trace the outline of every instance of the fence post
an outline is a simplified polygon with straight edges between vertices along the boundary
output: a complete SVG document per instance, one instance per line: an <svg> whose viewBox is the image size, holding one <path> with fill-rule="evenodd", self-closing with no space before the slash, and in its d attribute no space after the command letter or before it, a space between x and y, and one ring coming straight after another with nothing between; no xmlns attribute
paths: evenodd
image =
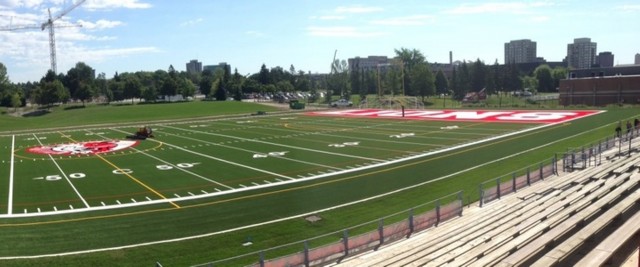
<svg viewBox="0 0 640 267"><path fill-rule="evenodd" d="M260 251L259 256L260 259L259 260L260 266L263 267L265 266L264 257L264 251Z"/></svg>
<svg viewBox="0 0 640 267"><path fill-rule="evenodd" d="M349 250L348 242L349 234L348 236L348 231L346 228L343 232L343 243L345 251L344 254L345 257L348 256Z"/></svg>
<svg viewBox="0 0 640 267"><path fill-rule="evenodd" d="M566 164L566 160L567 154L565 154L567 153L563 154L562 163L563 168L563 172L567 172L568 171L566 167L567 166Z"/></svg>
<svg viewBox="0 0 640 267"><path fill-rule="evenodd" d="M497 190L496 189L497 194L497 198L500 199L501 197L500 179L501 178L497 178L496 180L496 184Z"/></svg>
<svg viewBox="0 0 640 267"><path fill-rule="evenodd" d="M308 242L306 239L304 242L304 261L305 267L309 267L310 266L309 257L309 249Z"/></svg>
<svg viewBox="0 0 640 267"><path fill-rule="evenodd" d="M543 171L543 163L540 163L539 168L539 175L541 180L544 180Z"/></svg>
<svg viewBox="0 0 640 267"><path fill-rule="evenodd" d="M379 236L380 242L379 246L382 246L384 242L384 234L383 230L384 224L384 219L380 219L378 229Z"/></svg>
<svg viewBox="0 0 640 267"><path fill-rule="evenodd" d="M484 199L484 195L483 184L481 184L483 183L479 184L479 193L480 197L479 206L482 207L483 207Z"/></svg>
<svg viewBox="0 0 640 267"><path fill-rule="evenodd" d="M631 140L633 137L633 133L632 131L630 136L629 134L629 151L627 151L627 157L631 157Z"/></svg>
<svg viewBox="0 0 640 267"><path fill-rule="evenodd" d="M439 226L440 222L440 202L439 198L436 202L436 226Z"/></svg>
<svg viewBox="0 0 640 267"><path fill-rule="evenodd" d="M557 153L554 153L554 158L552 160L552 170L555 175L558 175L557 160Z"/></svg>
<svg viewBox="0 0 640 267"><path fill-rule="evenodd" d="M527 167L527 172L526 176L527 186L530 186L531 185L530 176L530 167Z"/></svg>
<svg viewBox="0 0 640 267"><path fill-rule="evenodd" d="M409 221L409 231L410 231L408 235L409 237L414 231L414 218L413 213L414 215L414 210L412 207L410 210L410 214L408 219Z"/></svg>
<svg viewBox="0 0 640 267"><path fill-rule="evenodd" d="M512 192L517 192L516 183L516 175L515 171L512 175Z"/></svg>
<svg viewBox="0 0 640 267"><path fill-rule="evenodd" d="M462 216L463 206L464 208L463 197L463 191L460 191L458 194L458 200L460 201L459 216Z"/></svg>

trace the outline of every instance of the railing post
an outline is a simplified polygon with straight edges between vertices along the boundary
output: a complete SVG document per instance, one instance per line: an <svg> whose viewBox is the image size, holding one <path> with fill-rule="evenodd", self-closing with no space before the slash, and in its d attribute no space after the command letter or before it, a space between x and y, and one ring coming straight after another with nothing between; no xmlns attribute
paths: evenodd
<svg viewBox="0 0 640 267"><path fill-rule="evenodd" d="M345 229L344 230L342 233L342 243L344 246L344 255L345 257L349 255L349 230Z"/></svg>
<svg viewBox="0 0 640 267"><path fill-rule="evenodd" d="M458 200L460 201L459 216L462 216L463 206L464 208L463 197L463 191L460 191L458 194Z"/></svg>
<svg viewBox="0 0 640 267"><path fill-rule="evenodd" d="M413 235L414 229L414 211L412 207L410 210L410 213L408 219L409 225L409 229L410 231L408 236L410 236L412 233Z"/></svg>
<svg viewBox="0 0 640 267"><path fill-rule="evenodd" d="M501 197L500 179L501 178L497 178L496 180L496 184L497 190L496 189L497 194L497 198L500 199Z"/></svg>
<svg viewBox="0 0 640 267"><path fill-rule="evenodd" d="M552 160L552 170L555 175L558 175L557 160L557 153L554 153L554 156Z"/></svg>
<svg viewBox="0 0 640 267"><path fill-rule="evenodd" d="M530 174L530 167L527 167L527 172L526 176L527 186L530 186L531 185Z"/></svg>
<svg viewBox="0 0 640 267"><path fill-rule="evenodd" d="M541 180L544 180L543 165L544 164L540 163L539 168L539 175Z"/></svg>
<svg viewBox="0 0 640 267"><path fill-rule="evenodd" d="M516 175L515 171L512 175L512 192L517 192L516 183Z"/></svg>
<svg viewBox="0 0 640 267"><path fill-rule="evenodd" d="M436 226L439 226L441 218L440 211L441 213L440 208L440 200L439 198L436 202Z"/></svg>
<svg viewBox="0 0 640 267"><path fill-rule="evenodd" d="M309 249L308 242L306 239L304 242L304 261L305 267L309 267L310 266L309 253Z"/></svg>
<svg viewBox="0 0 640 267"><path fill-rule="evenodd" d="M483 186L482 182L479 186L479 193L480 197L479 204L480 207L483 207L484 199L484 193Z"/></svg>
<svg viewBox="0 0 640 267"><path fill-rule="evenodd" d="M380 219L378 229L379 237L380 241L379 242L381 247L383 245L384 241L384 234L383 230L384 224L384 219Z"/></svg>
<svg viewBox="0 0 640 267"><path fill-rule="evenodd" d="M265 265L264 255L264 251L260 251L259 256L259 263L261 267L264 267Z"/></svg>
<svg viewBox="0 0 640 267"><path fill-rule="evenodd" d="M629 144L628 153L628 157L631 157L631 153L632 141L633 134L632 132L630 136L629 137L629 141L628 139Z"/></svg>

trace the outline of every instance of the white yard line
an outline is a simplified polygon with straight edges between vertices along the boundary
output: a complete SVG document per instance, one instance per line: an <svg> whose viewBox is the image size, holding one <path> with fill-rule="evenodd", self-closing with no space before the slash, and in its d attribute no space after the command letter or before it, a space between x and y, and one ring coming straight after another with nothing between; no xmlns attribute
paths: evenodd
<svg viewBox="0 0 640 267"><path fill-rule="evenodd" d="M163 132L163 134L171 135L176 137L204 143L212 145L217 146L223 147L235 150L243 151L255 154L264 154L263 152L253 151L236 147L219 144L213 142L205 141L199 139L183 136L181 136L169 133ZM330 169L343 170L334 166L325 165L311 162L294 159L283 156L279 156L281 157L272 157L274 158L291 161L300 163L308 165L316 166Z"/></svg>
<svg viewBox="0 0 640 267"><path fill-rule="evenodd" d="M230 189L234 189L233 187L229 186L208 178L192 172L185 169L177 166L171 163L157 157L135 148L131 148L131 149L144 155L159 161L165 164L173 167L179 170L196 177L210 182L227 188ZM118 129L113 129L113 131L119 131L117 132L127 133L123 131ZM109 139L101 135L97 134L96 135L104 139Z"/></svg>
<svg viewBox="0 0 640 267"><path fill-rule="evenodd" d="M14 176L14 172L15 152L14 154L15 146L15 135L13 135L12 138L11 150L10 165L9 178L8 199L8 209L7 214L10 215L12 214L13 204L13 198Z"/></svg>
<svg viewBox="0 0 640 267"><path fill-rule="evenodd" d="M354 158L372 161L381 162L385 162L385 160L357 156L339 153L330 152L326 151L319 150L287 145L276 143L269 142L253 139L244 138L227 135L213 133L193 130L185 129L180 128L166 125L165 128L170 128L183 131L197 133L206 135L210 135L223 137L233 139L265 144L282 147L299 150L314 152L318 153L344 157L350 158Z"/></svg>
<svg viewBox="0 0 640 267"><path fill-rule="evenodd" d="M86 208L90 208L90 206L84 198L70 180L66 173L65 173L54 158L49 153L48 155L49 157L54 164L74 191L83 203L84 204ZM37 134L33 134L34 137L41 146L43 146L43 144L40 140L36 135Z"/></svg>
<svg viewBox="0 0 640 267"><path fill-rule="evenodd" d="M260 169L230 161L215 157L205 154L183 148L179 146L151 139L147 139L147 140L151 140L154 142L160 143L182 151L203 157L211 159L240 167L249 169L263 173L291 180L295 180L294 178L276 173Z"/></svg>

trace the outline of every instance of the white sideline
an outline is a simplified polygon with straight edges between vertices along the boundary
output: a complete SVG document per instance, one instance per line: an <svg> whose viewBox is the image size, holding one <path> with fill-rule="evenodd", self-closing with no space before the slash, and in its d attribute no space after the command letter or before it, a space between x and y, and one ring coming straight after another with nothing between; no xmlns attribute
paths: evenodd
<svg viewBox="0 0 640 267"><path fill-rule="evenodd" d="M14 170L15 152L14 154L15 146L15 135L12 135L11 153L10 162L9 182L8 201L8 209L7 213L8 215L12 215L13 203L13 197L14 175Z"/></svg>
<svg viewBox="0 0 640 267"><path fill-rule="evenodd" d="M316 214L357 204L387 196L445 179L472 170L535 150L578 136L607 127L606 125L594 129L556 140L552 142L491 161L444 176L439 177L422 183L402 188L382 194L323 209L273 220L255 224L242 226L230 229L209 233L178 238L141 243L114 247L86 250L68 252L53 254L48 254L25 256L10 256L0 257L0 260L31 259L75 255L125 249L176 242L208 237L237 231L280 222ZM473 144L476 144L529 131L563 123L567 121L559 123L548 124L516 132L511 133L501 136L473 142ZM296 180L258 186L251 188L263 188L288 183L317 179L317 177L311 177L309 178ZM392 163L384 162L386 163L367 166L353 169L343 172L335 172L338 173L347 173L353 170L361 170L390 164ZM178 199L164 199L156 202L174 202L178 200L204 198L200 196L185 197ZM204 195L206 197L228 193L231 191L236 192L249 190L243 189L224 191L218 193L212 193ZM427 153L414 156L412 159L434 154L441 153L440 151ZM136 203L130 203L122 205L127 207L138 206L141 202ZM455 148L470 146L471 143L461 145ZM394 163L406 161L406 159L392 161ZM318 175L324 177L330 175ZM94 207L90 209L102 209Z"/></svg>

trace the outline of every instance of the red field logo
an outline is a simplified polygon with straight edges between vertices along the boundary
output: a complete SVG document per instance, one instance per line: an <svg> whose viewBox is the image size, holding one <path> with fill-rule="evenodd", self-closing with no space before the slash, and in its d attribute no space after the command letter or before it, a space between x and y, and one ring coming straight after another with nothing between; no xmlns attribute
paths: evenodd
<svg viewBox="0 0 640 267"><path fill-rule="evenodd" d="M74 143L60 144L49 146L40 146L28 148L26 151L30 153L56 155L79 155L96 154L112 152L135 146L139 143L138 141L122 140L113 140L111 141L97 141Z"/></svg>
<svg viewBox="0 0 640 267"><path fill-rule="evenodd" d="M558 123L572 120L600 113L601 111L529 111L505 111L503 110L497 111L439 110L405 110L404 115L402 111L394 110L352 109L350 110L324 111L307 113L308 115L327 116L355 117L376 118L398 118L424 120L451 121L497 122L522 123Z"/></svg>

